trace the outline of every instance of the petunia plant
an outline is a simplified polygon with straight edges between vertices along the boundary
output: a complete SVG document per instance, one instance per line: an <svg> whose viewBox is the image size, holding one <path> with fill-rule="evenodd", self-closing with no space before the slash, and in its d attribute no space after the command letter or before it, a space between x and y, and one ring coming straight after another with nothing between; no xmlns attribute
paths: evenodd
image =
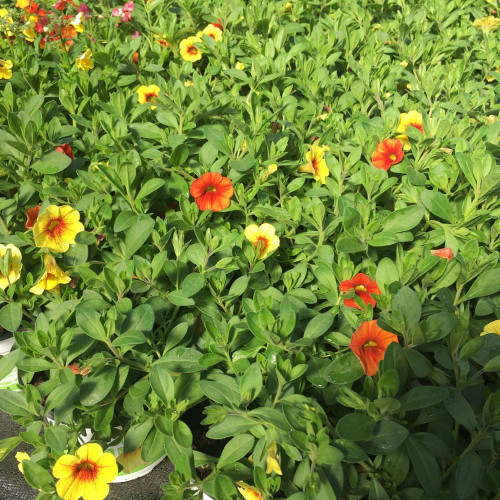
<svg viewBox="0 0 500 500"><path fill-rule="evenodd" d="M118 482L145 474L163 459L174 464L159 493L167 500L209 497L218 500L360 500L489 499L498 496L500 416L500 208L499 33L498 5L490 1L378 2L133 0L127 3L18 0L0 9L0 345L10 344L0 360L0 409L21 426L19 436L1 436L0 461L11 455L39 500L103 500Z"/></svg>

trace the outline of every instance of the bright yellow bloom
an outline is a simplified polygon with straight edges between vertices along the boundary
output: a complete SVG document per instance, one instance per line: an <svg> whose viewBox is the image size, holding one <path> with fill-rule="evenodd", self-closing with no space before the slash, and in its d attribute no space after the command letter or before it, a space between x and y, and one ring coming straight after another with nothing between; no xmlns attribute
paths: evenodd
<svg viewBox="0 0 500 500"><path fill-rule="evenodd" d="M179 46L180 50L180 54L183 59L191 62L195 62L201 59L202 55L202 51L194 45L202 43L201 38L195 36L191 36L181 41Z"/></svg>
<svg viewBox="0 0 500 500"><path fill-rule="evenodd" d="M70 23L70 24L78 33L82 33L83 32L85 28L84 27L83 22L85 18L85 14L81 11Z"/></svg>
<svg viewBox="0 0 500 500"><path fill-rule="evenodd" d="M186 80L184 83L184 86L187 87L192 87L194 86L194 82L190 80Z"/></svg>
<svg viewBox="0 0 500 500"><path fill-rule="evenodd" d="M424 135L423 124L423 116L418 112L413 110L408 113L402 113L400 116L400 120L396 131L400 134L396 138L403 142L405 151L410 149L410 144L408 140L408 136L406 135L407 127L411 126L417 128Z"/></svg>
<svg viewBox="0 0 500 500"><path fill-rule="evenodd" d="M253 487L242 481L235 482L238 486L238 490L245 500L262 500L263 496L261 491L257 488Z"/></svg>
<svg viewBox="0 0 500 500"><path fill-rule="evenodd" d="M245 237L254 245L258 254L258 259L265 259L268 255L279 247L280 241L277 235L275 235L275 229L273 225L265 223L260 226L254 224L248 225L244 232Z"/></svg>
<svg viewBox="0 0 500 500"><path fill-rule="evenodd" d="M26 38L27 42L33 42L37 35L36 30L35 32L34 28L39 17L31 15L28 20L25 24L22 33Z"/></svg>
<svg viewBox="0 0 500 500"><path fill-rule="evenodd" d="M71 280L70 276L58 266L53 256L47 253L44 257L44 262L45 270L42 276L34 286L30 288L30 292L36 295L42 295L45 290L54 292L59 295L60 294L59 287L60 284L68 284Z"/></svg>
<svg viewBox="0 0 500 500"><path fill-rule="evenodd" d="M408 65L408 63L405 59L403 62L402 60L399 64L404 67L407 67Z"/></svg>
<svg viewBox="0 0 500 500"><path fill-rule="evenodd" d="M271 174L272 174L277 171L277 167L278 168L276 164L272 164L268 165L265 171L261 176L260 180L262 181L260 182L265 182Z"/></svg>
<svg viewBox="0 0 500 500"><path fill-rule="evenodd" d="M32 0L17 0L16 5L14 5L18 8L24 9L28 7L30 5L31 1Z"/></svg>
<svg viewBox="0 0 500 500"><path fill-rule="evenodd" d="M235 69L242 70L244 70L245 66L244 64L238 61L235 65Z"/></svg>
<svg viewBox="0 0 500 500"><path fill-rule="evenodd" d="M12 61L10 60L6 60L0 59L0 79L10 79L12 76L12 72L11 68L13 67Z"/></svg>
<svg viewBox="0 0 500 500"><path fill-rule="evenodd" d="M287 2L285 5L285 11L288 12L290 11L293 5L292 2Z"/></svg>
<svg viewBox="0 0 500 500"><path fill-rule="evenodd" d="M488 33L492 32L496 30L500 27L500 19L493 16L489 16L487 17L474 20L473 26L478 30L484 33Z"/></svg>
<svg viewBox="0 0 500 500"><path fill-rule="evenodd" d="M24 460L30 460L31 457L26 453L24 452L17 452L15 456L16 460L19 462L18 465L20 472L24 474L22 462Z"/></svg>
<svg viewBox="0 0 500 500"><path fill-rule="evenodd" d="M274 441L268 449L268 456L266 460L266 464L267 466L266 470L266 474L270 474L270 473L274 472L278 475L282 476L282 471L278 460L277 449L277 445Z"/></svg>
<svg viewBox="0 0 500 500"><path fill-rule="evenodd" d="M491 75L487 75L485 78L487 81L491 83L491 82L495 81L495 77ZM495 73L496 72L500 72L500 66L498 66L494 68Z"/></svg>
<svg viewBox="0 0 500 500"><path fill-rule="evenodd" d="M115 479L118 473L118 469L115 457L112 453L104 453L100 445L96 443L90 443L82 446L76 451L75 455L63 455L57 461L53 469L53 475L58 481L56 487L57 494L65 500L79 500L82 496L84 500L102 500L107 497L109 490L109 483Z"/></svg>
<svg viewBox="0 0 500 500"><path fill-rule="evenodd" d="M91 49L88 49L76 59L76 65L78 69L85 71L89 71L89 70L94 68L94 63L92 59L92 53Z"/></svg>
<svg viewBox="0 0 500 500"><path fill-rule="evenodd" d="M313 145L310 150L306 155L307 163L299 168L299 172L304 172L313 174L315 180L320 181L322 185L326 183L325 179L330 173L326 164L324 157L324 153L327 148L323 146L319 146Z"/></svg>
<svg viewBox="0 0 500 500"><path fill-rule="evenodd" d="M5 276L0 269L0 289L5 290L10 285L17 281L20 277L20 272L22 268L22 256L20 250L12 244L4 245L0 243L0 262L5 265L6 269L8 266L8 272ZM10 251L10 262L5 262L5 257L9 249Z"/></svg>
<svg viewBox="0 0 500 500"><path fill-rule="evenodd" d="M45 210L38 218L33 228L34 240L37 247L47 248L52 251L63 253L69 249L69 245L75 243L76 234L84 230L83 224L79 222L80 216L79 212L70 206L60 206L50 205Z"/></svg>
<svg viewBox="0 0 500 500"><path fill-rule="evenodd" d="M500 335L500 320L496 320L484 326L483 333L482 331L481 336L489 334L495 334Z"/></svg>
<svg viewBox="0 0 500 500"><path fill-rule="evenodd" d="M148 86L140 86L137 91L138 97L138 101L140 104L151 103L155 103L157 98L160 91L159 87L155 85ZM151 106L151 109L154 109L158 106Z"/></svg>
<svg viewBox="0 0 500 500"><path fill-rule="evenodd" d="M217 27L212 24L208 24L203 30L203 31L198 32L196 36L201 39L203 35L209 36L209 37L213 38L216 43L222 39L222 35L223 33L221 29Z"/></svg>

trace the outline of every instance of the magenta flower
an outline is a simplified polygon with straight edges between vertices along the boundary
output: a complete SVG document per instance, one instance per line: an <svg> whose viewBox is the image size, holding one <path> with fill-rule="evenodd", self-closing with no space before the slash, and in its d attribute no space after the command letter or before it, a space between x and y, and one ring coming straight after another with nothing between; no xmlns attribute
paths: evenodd
<svg viewBox="0 0 500 500"><path fill-rule="evenodd" d="M139 37L140 36L140 32L139 31L135 31L131 36L132 39L135 39Z"/></svg>
<svg viewBox="0 0 500 500"><path fill-rule="evenodd" d="M132 17L132 13L134 9L134 1L130 1L119 7L112 10L112 15L120 18L122 22L127 22L131 21Z"/></svg>
<svg viewBox="0 0 500 500"><path fill-rule="evenodd" d="M90 16L90 14L92 11L86 4L82 2L77 8L78 12L82 12L84 15L85 19L88 19Z"/></svg>

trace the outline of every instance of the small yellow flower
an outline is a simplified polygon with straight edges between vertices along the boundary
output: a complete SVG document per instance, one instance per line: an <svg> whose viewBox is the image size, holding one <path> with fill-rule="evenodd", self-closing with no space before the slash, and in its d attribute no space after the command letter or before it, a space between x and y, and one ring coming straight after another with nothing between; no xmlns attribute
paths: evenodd
<svg viewBox="0 0 500 500"><path fill-rule="evenodd" d="M277 445L274 441L268 449L268 456L266 460L266 464L267 466L266 470L266 474L270 474L270 473L274 472L278 475L282 476L282 471L278 460L277 449Z"/></svg>
<svg viewBox="0 0 500 500"><path fill-rule="evenodd" d="M249 485L242 481L235 482L238 486L238 490L245 500L262 500L263 496L262 492L258 489Z"/></svg>
<svg viewBox="0 0 500 500"><path fill-rule="evenodd" d="M82 446L76 451L75 455L63 455L57 461L52 472L55 478L59 480L56 486L57 494L65 500L77 500L81 497L86 500L102 500L107 497L109 490L109 484L118 476L118 469L115 456L111 453L104 453L100 445L96 443L90 443Z"/></svg>
<svg viewBox="0 0 500 500"><path fill-rule="evenodd" d="M484 78L490 83L494 81L495 81L495 77L491 75L488 75ZM496 72L500 72L500 66L498 66L494 68L495 73Z"/></svg>
<svg viewBox="0 0 500 500"><path fill-rule="evenodd" d="M328 115L328 113L323 113L319 115L316 118L317 121L325 121L327 119Z"/></svg>
<svg viewBox="0 0 500 500"><path fill-rule="evenodd" d="M320 146L313 145L308 153L306 153L306 157L307 163L299 168L299 172L304 172L313 174L315 180L320 181L322 185L326 183L325 179L330 173L327 166L324 158L325 148L324 146L320 147Z"/></svg>
<svg viewBox="0 0 500 500"><path fill-rule="evenodd" d="M18 8L24 9L28 7L30 5L31 1L32 0L17 0L16 5L14 5Z"/></svg>
<svg viewBox="0 0 500 500"><path fill-rule="evenodd" d="M0 262L7 272L8 267L7 275L4 275L0 269L0 289L4 290L9 286L17 281L20 277L20 272L22 268L22 256L20 250L12 244L4 245L0 243Z"/></svg>
<svg viewBox="0 0 500 500"><path fill-rule="evenodd" d="M81 11L70 23L78 33L82 33L83 32L85 28L84 27L83 22L85 18L85 14Z"/></svg>
<svg viewBox="0 0 500 500"><path fill-rule="evenodd" d="M484 326L483 331L480 336L483 336L489 334L495 334L500 335L500 320L496 320L492 322L491 322Z"/></svg>
<svg viewBox="0 0 500 500"><path fill-rule="evenodd" d="M85 52L76 59L76 64L77 68L84 71L88 71L93 68L94 68L94 63L92 59L92 53L91 49L87 49Z"/></svg>
<svg viewBox="0 0 500 500"><path fill-rule="evenodd" d="M200 40L202 39L203 35L209 36L209 37L213 38L215 42L221 41L223 33L221 29L217 27L212 24L209 24L201 31L197 33L196 37L200 38Z"/></svg>
<svg viewBox="0 0 500 500"><path fill-rule="evenodd" d="M453 150L449 148L443 147L444 148L440 148L443 152L449 155L453 153Z"/></svg>
<svg viewBox="0 0 500 500"><path fill-rule="evenodd" d="M242 70L244 70L245 66L244 64L238 61L235 65L235 69Z"/></svg>
<svg viewBox="0 0 500 500"><path fill-rule="evenodd" d="M196 62L202 58L202 51L194 45L203 43L200 37L192 36L181 41L179 46L180 50L180 54L183 59L190 62Z"/></svg>
<svg viewBox="0 0 500 500"><path fill-rule="evenodd" d="M408 140L408 136L405 134L409 126L415 127L424 135L423 124L423 116L418 112L413 110L408 113L402 113L400 116L400 120L396 131L400 134L396 138L403 142L405 151L410 149L410 144Z"/></svg>
<svg viewBox="0 0 500 500"><path fill-rule="evenodd" d="M247 226L244 232L245 237L253 244L258 254L258 259L262 260L266 258L268 254L274 251L279 247L280 243L279 237L275 233L275 229L273 225L265 223L260 226L253 224Z"/></svg>
<svg viewBox="0 0 500 500"><path fill-rule="evenodd" d="M403 62L402 60L399 64L404 67L406 68L408 65L408 63L405 59Z"/></svg>
<svg viewBox="0 0 500 500"><path fill-rule="evenodd" d="M12 61L10 60L6 60L0 59L0 79L10 79L12 76L12 72L11 68L13 67Z"/></svg>
<svg viewBox="0 0 500 500"><path fill-rule="evenodd" d="M371 30L374 31L375 31L381 28L381 24L378 24L378 23L374 25Z"/></svg>
<svg viewBox="0 0 500 500"><path fill-rule="evenodd" d="M499 117L495 115L487 115L489 116L485 116L484 119L487 123L492 124L498 121L499 119Z"/></svg>
<svg viewBox="0 0 500 500"><path fill-rule="evenodd" d="M12 25L13 23L13 19L9 15L9 13L7 9L3 8L1 9L0 10L0 24L3 28L4 32L8 37L13 36L13 32L11 31L10 30L8 25Z"/></svg>
<svg viewBox="0 0 500 500"><path fill-rule="evenodd" d="M45 270L42 276L34 286L30 288L30 292L36 295L42 295L46 291L53 291L57 294L60 295L59 286L61 284L68 284L71 280L70 276L58 266L53 256L49 254L44 254L44 262Z"/></svg>
<svg viewBox="0 0 500 500"><path fill-rule="evenodd" d="M155 103L157 98L160 91L159 87L155 85L151 85L147 86L140 86L137 91L138 97L138 101L140 104L149 103ZM150 109L155 109L157 106L152 105Z"/></svg>
<svg viewBox="0 0 500 500"><path fill-rule="evenodd" d="M487 17L474 20L473 26L478 30L484 33L488 33L492 32L496 30L500 27L500 19L493 16L489 16Z"/></svg>
<svg viewBox="0 0 500 500"><path fill-rule="evenodd" d="M406 87L411 93L413 90L413 88L411 84L407 84Z"/></svg>
<svg viewBox="0 0 500 500"><path fill-rule="evenodd" d="M292 2L287 2L285 5L285 12L290 12L292 8L293 5Z"/></svg>
<svg viewBox="0 0 500 500"><path fill-rule="evenodd" d="M263 174L262 173L260 180L262 181L260 182L265 182L271 174L272 174L277 171L277 167L278 168L276 164L271 164L267 166L267 167Z"/></svg>
<svg viewBox="0 0 500 500"><path fill-rule="evenodd" d="M19 462L18 465L20 472L24 474L22 462L24 460L30 460L31 457L27 454L29 453L21 452L17 452L15 456L16 460Z"/></svg>
<svg viewBox="0 0 500 500"><path fill-rule="evenodd" d="M194 86L194 82L190 80L186 80L184 83L184 86L187 87L192 87Z"/></svg>
<svg viewBox="0 0 500 500"><path fill-rule="evenodd" d="M38 218L33 228L34 239L36 247L47 248L52 251L62 253L66 252L71 244L75 243L76 234L84 230L83 224L79 222L80 216L79 212L70 206L60 206L50 205L45 210Z"/></svg>

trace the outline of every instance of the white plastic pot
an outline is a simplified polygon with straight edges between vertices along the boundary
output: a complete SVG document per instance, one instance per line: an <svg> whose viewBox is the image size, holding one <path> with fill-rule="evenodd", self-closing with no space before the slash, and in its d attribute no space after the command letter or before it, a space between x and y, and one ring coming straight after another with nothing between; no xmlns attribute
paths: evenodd
<svg viewBox="0 0 500 500"><path fill-rule="evenodd" d="M7 389L18 390L18 372L16 367L6 377L0 380L0 389ZM10 352L15 340L13 335L9 334L8 335L2 334L0 337L0 356L5 356Z"/></svg>

